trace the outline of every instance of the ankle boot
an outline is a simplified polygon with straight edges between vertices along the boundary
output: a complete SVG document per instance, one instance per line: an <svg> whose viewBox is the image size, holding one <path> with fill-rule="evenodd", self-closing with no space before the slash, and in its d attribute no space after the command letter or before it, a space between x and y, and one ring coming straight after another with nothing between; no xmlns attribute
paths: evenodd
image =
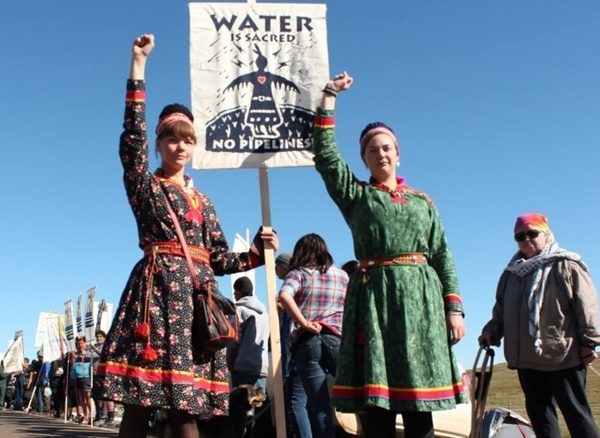
<svg viewBox="0 0 600 438"><path fill-rule="evenodd" d="M104 424L105 427L113 427L115 426L114 419L114 415L115 415L114 411L108 411L107 414L107 419L105 423Z"/></svg>

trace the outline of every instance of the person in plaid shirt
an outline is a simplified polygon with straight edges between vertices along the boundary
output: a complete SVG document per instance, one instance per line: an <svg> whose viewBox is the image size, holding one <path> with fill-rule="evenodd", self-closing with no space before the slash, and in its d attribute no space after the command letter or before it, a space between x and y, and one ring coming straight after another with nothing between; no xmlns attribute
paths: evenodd
<svg viewBox="0 0 600 438"><path fill-rule="evenodd" d="M333 259L324 240L318 234L307 234L299 239L295 246L289 269L279 293L279 301L291 317L293 324L291 332L292 354L309 400L311 425L314 437L334 437L334 428L330 405L330 397L326 381L328 372L335 375L341 335L343 312L346 290L348 283L348 275L342 270L333 265Z"/></svg>

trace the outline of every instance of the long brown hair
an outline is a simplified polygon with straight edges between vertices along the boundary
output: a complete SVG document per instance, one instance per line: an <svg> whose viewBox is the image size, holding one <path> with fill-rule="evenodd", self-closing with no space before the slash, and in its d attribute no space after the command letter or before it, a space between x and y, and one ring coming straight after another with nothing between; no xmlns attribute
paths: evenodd
<svg viewBox="0 0 600 438"><path fill-rule="evenodd" d="M290 263L290 270L299 267L305 267L319 270L320 272L325 273L333 263L333 259L323 238L315 233L311 233L301 237L296 243Z"/></svg>

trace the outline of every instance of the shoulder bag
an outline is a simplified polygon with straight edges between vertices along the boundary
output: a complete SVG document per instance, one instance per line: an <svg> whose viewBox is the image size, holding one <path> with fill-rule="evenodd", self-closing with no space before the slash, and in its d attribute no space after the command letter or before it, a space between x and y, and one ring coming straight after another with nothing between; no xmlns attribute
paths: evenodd
<svg viewBox="0 0 600 438"><path fill-rule="evenodd" d="M174 224L176 232L187 261L194 290L193 295L192 345L196 348L210 353L215 352L237 342L238 324L237 314L233 303L222 295L216 287L216 281L200 282L178 219L171 206L168 196L166 196L168 210Z"/></svg>

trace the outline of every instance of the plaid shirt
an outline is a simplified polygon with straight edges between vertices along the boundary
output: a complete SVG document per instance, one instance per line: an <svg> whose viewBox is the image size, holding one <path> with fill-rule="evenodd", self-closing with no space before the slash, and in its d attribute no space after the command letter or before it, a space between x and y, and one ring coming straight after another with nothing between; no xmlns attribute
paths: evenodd
<svg viewBox="0 0 600 438"><path fill-rule="evenodd" d="M297 268L289 271L278 294L286 293L293 297L301 312L307 320L321 323L332 330L335 334L341 335L343 311L348 280L347 274L342 270L332 265L324 274L317 270L306 268ZM300 329L298 325L292 321L291 339L292 343L299 335Z"/></svg>

